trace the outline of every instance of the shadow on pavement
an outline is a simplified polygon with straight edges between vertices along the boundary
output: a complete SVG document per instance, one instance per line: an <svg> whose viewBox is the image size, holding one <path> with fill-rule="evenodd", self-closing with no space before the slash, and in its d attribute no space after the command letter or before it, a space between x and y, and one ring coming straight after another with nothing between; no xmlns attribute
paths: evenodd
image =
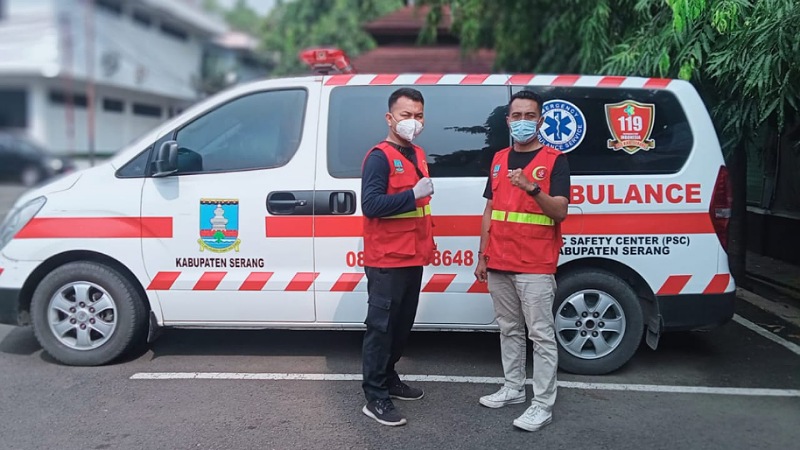
<svg viewBox="0 0 800 450"><path fill-rule="evenodd" d="M30 355L42 349L35 337L32 327L15 327L0 342L0 352L8 354L21 355Z"/></svg>

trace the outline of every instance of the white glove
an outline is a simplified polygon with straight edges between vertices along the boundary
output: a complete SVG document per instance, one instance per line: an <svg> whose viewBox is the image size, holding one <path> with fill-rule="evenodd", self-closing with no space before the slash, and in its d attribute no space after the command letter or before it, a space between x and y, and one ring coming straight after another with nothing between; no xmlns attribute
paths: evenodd
<svg viewBox="0 0 800 450"><path fill-rule="evenodd" d="M419 180L412 190L414 195L415 200L422 198L427 197L433 194L434 190L432 180L426 177Z"/></svg>

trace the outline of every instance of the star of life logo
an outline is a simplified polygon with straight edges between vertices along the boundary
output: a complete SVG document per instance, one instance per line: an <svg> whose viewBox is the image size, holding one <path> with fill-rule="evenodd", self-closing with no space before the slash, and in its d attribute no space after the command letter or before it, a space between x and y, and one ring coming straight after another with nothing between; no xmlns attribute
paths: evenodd
<svg viewBox="0 0 800 450"><path fill-rule="evenodd" d="M543 122L540 128L539 139L542 143L560 151L566 153L571 151L580 145L585 136L586 132L585 116L579 108L570 102L562 100L552 100L544 103L542 108Z"/></svg>

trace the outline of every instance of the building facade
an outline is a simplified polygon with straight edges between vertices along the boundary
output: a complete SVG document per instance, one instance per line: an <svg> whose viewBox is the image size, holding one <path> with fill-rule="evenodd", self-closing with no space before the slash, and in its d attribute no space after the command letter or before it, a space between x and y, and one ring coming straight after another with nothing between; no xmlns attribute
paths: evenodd
<svg viewBox="0 0 800 450"><path fill-rule="evenodd" d="M186 2L174 0L0 0L0 128L21 129L56 154L81 154L93 147L98 154L109 154L180 111L200 97L199 88L203 54L208 42L227 30L224 23Z"/></svg>

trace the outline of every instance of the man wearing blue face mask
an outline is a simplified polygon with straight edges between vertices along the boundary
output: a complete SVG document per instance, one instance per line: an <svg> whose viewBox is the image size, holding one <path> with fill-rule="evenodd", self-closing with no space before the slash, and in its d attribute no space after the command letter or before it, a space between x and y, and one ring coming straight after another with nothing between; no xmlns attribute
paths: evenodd
<svg viewBox="0 0 800 450"><path fill-rule="evenodd" d="M567 215L570 186L570 174L567 159L562 153L541 143L538 138L538 130L542 122L542 98L530 91L522 91L513 95L509 104L507 119L514 145L495 154L484 194L487 202L482 221L479 257L475 275L480 282L487 282L493 301L496 320L500 329L500 343L505 382L500 391L479 398L479 403L491 409L525 402L526 354L525 325L533 344L533 397L531 405L520 417L513 421L513 426L533 432L551 423L556 394L557 346L552 308L556 289L555 274L562 241L560 225Z"/></svg>

